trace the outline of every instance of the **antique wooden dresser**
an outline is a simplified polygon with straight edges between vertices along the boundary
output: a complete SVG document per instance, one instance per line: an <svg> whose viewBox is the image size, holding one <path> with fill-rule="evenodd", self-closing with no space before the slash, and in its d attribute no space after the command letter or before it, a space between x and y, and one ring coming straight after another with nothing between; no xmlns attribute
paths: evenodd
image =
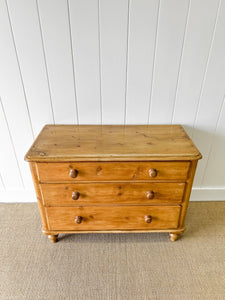
<svg viewBox="0 0 225 300"><path fill-rule="evenodd" d="M46 125L37 138L24 158L29 162L43 225L43 233L47 235L52 242L56 242L60 233L121 232L168 232L171 240L175 241L185 229L184 222L197 163L201 155L181 125L76 125Z"/></svg>

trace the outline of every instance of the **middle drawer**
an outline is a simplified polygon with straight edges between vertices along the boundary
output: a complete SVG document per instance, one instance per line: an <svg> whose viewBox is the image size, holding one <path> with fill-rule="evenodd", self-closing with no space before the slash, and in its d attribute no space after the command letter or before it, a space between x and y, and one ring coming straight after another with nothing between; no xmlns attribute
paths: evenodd
<svg viewBox="0 0 225 300"><path fill-rule="evenodd" d="M44 203L45 206L75 206L88 205L117 204L139 204L162 203L181 203L182 201L185 185L185 183L77 183L73 184L42 184L40 185Z"/></svg>

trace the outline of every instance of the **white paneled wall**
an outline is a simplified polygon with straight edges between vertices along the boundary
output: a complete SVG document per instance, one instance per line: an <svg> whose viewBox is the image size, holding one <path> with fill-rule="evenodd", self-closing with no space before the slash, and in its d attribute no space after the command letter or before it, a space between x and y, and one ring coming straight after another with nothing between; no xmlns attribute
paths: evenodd
<svg viewBox="0 0 225 300"><path fill-rule="evenodd" d="M0 0L0 189L0 202L13 201L35 201L28 165L23 159L25 153L44 124L182 124L196 143L204 157L199 163L192 195L192 199L201 200L225 200L225 0L19 0Z"/></svg>

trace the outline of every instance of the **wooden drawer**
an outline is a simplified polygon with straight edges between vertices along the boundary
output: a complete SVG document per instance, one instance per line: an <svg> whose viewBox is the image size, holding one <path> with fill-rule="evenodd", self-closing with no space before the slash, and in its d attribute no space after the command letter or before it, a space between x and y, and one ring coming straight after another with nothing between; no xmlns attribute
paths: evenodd
<svg viewBox="0 0 225 300"><path fill-rule="evenodd" d="M178 227L179 216L180 212L180 206L116 206L114 207L50 207L46 208L48 217L49 229L52 230L101 230L144 229L174 229ZM75 221L78 216L82 218L81 224L77 224ZM147 223L146 220L151 220L151 223Z"/></svg>
<svg viewBox="0 0 225 300"><path fill-rule="evenodd" d="M187 178L190 162L104 162L79 162L77 163L37 163L39 180L42 182L67 181L107 181L136 180L184 180Z"/></svg>
<svg viewBox="0 0 225 300"><path fill-rule="evenodd" d="M182 201L185 185L185 183L76 183L72 184L41 184L40 186L42 193L45 206L69 206L90 205L113 204L141 204L164 203L181 203Z"/></svg>

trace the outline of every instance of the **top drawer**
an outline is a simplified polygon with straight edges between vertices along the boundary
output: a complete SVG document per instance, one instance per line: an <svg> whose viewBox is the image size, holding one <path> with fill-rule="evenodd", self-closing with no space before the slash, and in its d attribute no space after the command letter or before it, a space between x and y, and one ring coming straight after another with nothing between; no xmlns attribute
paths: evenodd
<svg viewBox="0 0 225 300"><path fill-rule="evenodd" d="M37 165L39 180L43 182L46 181L70 181L74 182L79 181L112 181L130 180L134 181L139 180L149 180L153 181L160 180L183 180L187 179L190 162L81 162L75 163L37 163Z"/></svg>

